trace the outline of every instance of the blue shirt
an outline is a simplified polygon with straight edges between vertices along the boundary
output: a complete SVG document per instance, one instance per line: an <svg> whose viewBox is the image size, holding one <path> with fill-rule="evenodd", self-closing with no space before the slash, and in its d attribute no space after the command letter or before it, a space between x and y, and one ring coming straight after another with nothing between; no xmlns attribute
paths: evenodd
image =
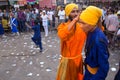
<svg viewBox="0 0 120 80"><path fill-rule="evenodd" d="M41 36L40 29L40 25L36 25L31 28L34 30L34 36L32 37L36 38L40 38Z"/></svg>
<svg viewBox="0 0 120 80"><path fill-rule="evenodd" d="M86 50L87 52L85 62L87 64L93 68L96 67L98 67L98 70L96 74L94 75L90 74L92 75L91 79L89 77L89 80L106 80L105 79L109 70L109 64L108 60L109 56L108 47L107 48L108 44L108 41L106 37L100 28L97 27L93 32L89 32L88 35L86 43ZM87 78L87 75L84 77ZM91 47L90 49L90 45L92 45ZM85 80L87 80L86 78Z"/></svg>

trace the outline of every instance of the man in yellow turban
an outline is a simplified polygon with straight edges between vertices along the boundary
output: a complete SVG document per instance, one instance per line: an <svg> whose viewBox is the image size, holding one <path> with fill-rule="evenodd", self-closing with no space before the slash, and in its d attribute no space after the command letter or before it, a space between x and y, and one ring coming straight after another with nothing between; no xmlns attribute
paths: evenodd
<svg viewBox="0 0 120 80"><path fill-rule="evenodd" d="M85 70L84 80L105 80L106 77L109 70L109 64L108 60L109 56L108 45L108 41L106 37L103 32L98 25L99 24L101 23L101 19L100 19L102 15L101 9L97 7L93 6L89 6L81 13L79 22L81 23L81 27L82 27L84 31L88 33L85 47L86 55L85 61L84 61L86 65Z"/></svg>
<svg viewBox="0 0 120 80"><path fill-rule="evenodd" d="M86 38L86 34L85 33L80 26L80 24L78 22L79 18L79 14L80 14L78 9L78 5L77 5L73 3L66 5L65 9L65 13L67 17L68 15L68 21L64 23L61 23L58 27L58 35L60 39L61 43L61 58L60 63L58 69L56 80L83 80L83 68L82 53L81 55L83 47L83 46L85 42Z"/></svg>

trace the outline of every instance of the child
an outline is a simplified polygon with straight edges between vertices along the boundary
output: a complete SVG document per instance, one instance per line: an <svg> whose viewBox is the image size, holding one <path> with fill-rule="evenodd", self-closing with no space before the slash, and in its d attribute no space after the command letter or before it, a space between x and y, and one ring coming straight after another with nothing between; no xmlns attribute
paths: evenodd
<svg viewBox="0 0 120 80"><path fill-rule="evenodd" d="M35 19L34 24L36 24L32 27L26 23L26 26L33 29L34 30L34 34L32 38L31 37L32 41L37 45L35 46L39 46L40 50L41 53L43 51L41 39L40 26L39 24L38 26L38 23Z"/></svg>
<svg viewBox="0 0 120 80"><path fill-rule="evenodd" d="M13 35L17 34L18 35L19 35L18 28L17 30L18 24L17 19L15 18L13 14L11 14L10 17L10 25Z"/></svg>

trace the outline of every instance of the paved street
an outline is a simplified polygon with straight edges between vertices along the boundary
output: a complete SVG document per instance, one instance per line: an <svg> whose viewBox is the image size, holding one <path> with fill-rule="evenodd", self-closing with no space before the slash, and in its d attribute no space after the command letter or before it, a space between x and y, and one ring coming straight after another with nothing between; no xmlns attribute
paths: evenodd
<svg viewBox="0 0 120 80"><path fill-rule="evenodd" d="M19 36L12 36L11 34L7 34L7 37L3 39L0 38L0 80L55 80L56 72L57 74L57 69L60 57L60 43L59 39L54 31L50 33L48 37L44 37L44 32L42 32L42 40L44 51L41 53L40 53L38 48L36 48L36 47L33 42L32 43L31 37L33 33L31 32L27 33L23 33ZM120 60L120 50L111 51L110 49L110 58L109 60L110 64L110 68L108 76L106 80L113 80L114 76L116 73L118 69L119 64L118 63Z"/></svg>

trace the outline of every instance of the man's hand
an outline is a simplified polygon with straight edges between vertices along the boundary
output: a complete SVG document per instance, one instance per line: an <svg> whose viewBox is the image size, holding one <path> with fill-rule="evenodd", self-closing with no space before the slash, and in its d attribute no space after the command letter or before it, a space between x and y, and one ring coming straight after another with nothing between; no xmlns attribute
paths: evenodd
<svg viewBox="0 0 120 80"><path fill-rule="evenodd" d="M79 19L80 13L76 16L77 17L73 19L76 23Z"/></svg>

